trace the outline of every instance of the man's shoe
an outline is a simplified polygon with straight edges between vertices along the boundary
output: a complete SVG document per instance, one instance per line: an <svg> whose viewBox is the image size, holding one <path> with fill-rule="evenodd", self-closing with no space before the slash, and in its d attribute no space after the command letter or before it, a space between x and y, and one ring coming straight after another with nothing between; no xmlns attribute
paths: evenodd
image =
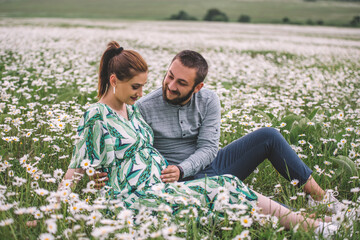
<svg viewBox="0 0 360 240"><path fill-rule="evenodd" d="M332 190L327 190L326 189L325 194L322 200L318 201L314 200L309 194L308 201L308 205L311 207L315 207L321 205L326 205L327 211L331 213L336 213L341 211L345 211L347 208L347 206L339 201L340 200L337 200L335 196L338 194Z"/></svg>
<svg viewBox="0 0 360 240"><path fill-rule="evenodd" d="M320 222L318 227L314 231L316 235L320 236L320 235L325 239L331 239L332 236L336 234L339 228L337 225L332 222Z"/></svg>

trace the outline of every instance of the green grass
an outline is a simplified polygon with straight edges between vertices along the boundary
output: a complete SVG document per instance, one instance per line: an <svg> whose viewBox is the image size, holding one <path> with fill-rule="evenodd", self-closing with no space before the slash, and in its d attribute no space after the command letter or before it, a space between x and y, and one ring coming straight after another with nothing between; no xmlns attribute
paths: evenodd
<svg viewBox="0 0 360 240"><path fill-rule="evenodd" d="M201 20L209 8L217 8L226 13L229 17L230 21L236 21L241 14L245 14L250 16L253 23L281 23L284 17L288 17L292 23L304 24L308 20L315 22L321 20L327 25L346 25L351 21L353 17L359 14L360 7L360 3L328 1L305 2L302 0L259 0L255 1L247 0L224 0L220 1L212 0L184 0L180 1L174 0L97 0L64 0L60 1L54 0L18 0L10 1L2 0L0 3L0 16L5 17L54 17L77 18L100 18L123 19L150 20L163 20L168 18L182 9Z"/></svg>
<svg viewBox="0 0 360 240"><path fill-rule="evenodd" d="M109 37L117 36L118 41L143 53L150 67L147 93L158 87L151 84L159 80L160 85L165 70L177 49L182 48L183 43L174 38L174 34L184 30L183 24L165 22L161 25L172 32L148 26L146 34L151 33L151 39L144 34L142 26L149 23L125 22L130 30L121 29L120 37L107 29L114 21L102 21L100 27L87 22L83 25L66 19L61 21L46 19L32 22L21 19L0 20L0 38L2 46L0 50L0 135L0 213L0 225L4 220L13 219L14 223L7 226L0 226L0 239L37 239L41 233L48 232L45 221L54 218L53 214L60 214L64 217L56 222L58 230L54 235L61 240L65 238L64 232L68 232L71 240L83 237L94 240L93 229L109 224L97 222L94 226L86 224L86 220L93 210L83 210L80 215L69 210L75 202L63 202L60 208L49 212L41 210L44 215L36 228L26 228L26 222L35 218L32 212L21 214L14 213L18 208L41 207L50 205L46 198L35 193L32 184L38 183L39 187L55 192L59 182L48 182L46 175L53 174L56 169L66 170L70 160L77 126L87 104L95 102L98 62ZM218 93L222 106L221 143L222 147L254 130L255 125L264 126L269 124L278 129L288 142L303 149L300 153L305 163L314 171L313 176L323 189L337 189L339 193L338 199L351 201L354 208L359 208L360 192L350 192L359 185L360 168L354 164L360 164L360 127L358 107L360 95L358 50L352 41L342 40L343 48L332 58L328 48L317 54L313 54L322 43L295 31L303 27L287 27L279 36L289 34L297 41L302 40L305 44L297 46L298 53L291 47L283 48L283 42L254 31L259 38L244 39L250 46L240 49L228 44L227 40L238 39L238 34L233 31L233 24L198 24L199 31L207 32L209 40L217 39L220 50L214 49L210 42L197 39L198 33L194 31L185 32L191 39L199 44L190 45L194 50L201 51L211 64L209 75L205 82ZM245 230L249 230L252 239L314 239L315 235L310 232L289 230L285 231L280 226L272 227L269 222L265 225L255 222L248 228L243 227L239 221L230 221L227 215L224 220L215 219L204 226L194 217L181 218L177 215L170 216L171 222L162 222L161 218L165 213L159 210L156 221L151 222L148 232L160 231L170 224L175 224L181 230L175 235L188 239L231 239ZM307 208L307 197L298 195L303 189L290 185L274 168L269 161L265 161L244 182L255 190L297 209L305 208L307 212L319 211L321 217L325 214L324 210ZM98 195L82 192L88 181L85 177L74 191L82 201L91 196L90 207ZM355 239L360 226L357 220L351 235L343 225L334 239ZM326 32L317 32L316 39L322 39L325 44L333 34L337 40L338 28L326 28ZM35 174L28 173L18 160L28 153L28 164L40 170ZM59 118L66 127L59 129L50 125ZM16 176L27 180L22 186L14 186ZM108 213L100 210L105 220L115 220ZM125 225L115 233L128 232L132 229ZM357 29L342 29L357 37ZM225 35L222 39L215 26L220 26ZM315 164L324 169L323 173L316 173ZM255 41L262 43L263 48L251 45ZM5 137L17 137L18 141L7 141ZM341 148L337 145L343 138L347 141ZM277 33L283 26L270 26ZM145 219L143 223L133 229L139 229L149 222ZM252 30L258 29L258 25L247 25ZM356 157L349 157L351 151L357 153ZM43 79L43 85L33 85ZM307 144L301 145L298 140L304 140ZM348 47L354 55L348 54ZM337 116L343 112L343 119ZM156 239L169 239L164 236ZM294 113L297 108L302 112ZM328 166L324 161L332 162ZM121 211L120 207L113 211ZM296 196L296 200L289 199Z"/></svg>

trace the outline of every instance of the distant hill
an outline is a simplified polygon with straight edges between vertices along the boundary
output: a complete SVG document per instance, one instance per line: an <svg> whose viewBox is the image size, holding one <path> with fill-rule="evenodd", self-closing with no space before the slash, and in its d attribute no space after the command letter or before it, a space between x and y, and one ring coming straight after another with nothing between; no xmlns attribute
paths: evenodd
<svg viewBox="0 0 360 240"><path fill-rule="evenodd" d="M281 23L285 20L289 23L303 24L320 23L327 25L347 25L354 17L359 15L360 11L360 2L356 1L294 0L187 0L60 0L0 0L0 17L52 17L75 18L93 18L147 20L164 20L169 19L171 15L175 14L182 10L201 21L209 8L216 8L223 12L229 17L229 21L237 21L240 15L246 15L251 17L251 22L256 23Z"/></svg>

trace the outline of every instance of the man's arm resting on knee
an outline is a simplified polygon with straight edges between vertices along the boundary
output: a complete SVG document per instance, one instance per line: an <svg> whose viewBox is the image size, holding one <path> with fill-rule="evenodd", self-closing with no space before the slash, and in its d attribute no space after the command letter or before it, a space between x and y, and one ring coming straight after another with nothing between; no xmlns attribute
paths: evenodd
<svg viewBox="0 0 360 240"><path fill-rule="evenodd" d="M216 95L207 105L207 111L199 129L199 134L198 134L196 151L186 159L177 166L182 168L184 173L182 178L193 176L210 165L216 156L218 151L220 132L221 110L220 101Z"/></svg>

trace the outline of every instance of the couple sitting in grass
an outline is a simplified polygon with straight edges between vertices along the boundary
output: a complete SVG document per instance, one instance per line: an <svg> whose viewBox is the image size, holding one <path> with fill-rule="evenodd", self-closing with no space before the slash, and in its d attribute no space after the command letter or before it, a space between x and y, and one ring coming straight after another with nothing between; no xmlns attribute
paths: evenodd
<svg viewBox="0 0 360 240"><path fill-rule="evenodd" d="M148 67L143 58L135 51L123 49L117 42L110 42L101 59L98 86L98 102L90 106L83 116L78 129L79 138L75 145L72 159L64 178L72 179L75 173L84 173L86 169L85 165L91 166L90 170L100 172L95 179L97 188L105 187L108 198L121 200L130 209L136 209L141 205L155 208L161 203L170 206L174 214L188 204L209 208L209 212L218 207L215 202L226 202L222 207L236 205L248 214L256 209L261 209L262 213L277 216L281 224L287 228L299 224L306 230L314 229L318 234L330 235L338 229L334 223L304 217L250 189L242 181L260 164L267 158L280 174L287 179L299 181L299 185L304 185L304 191L309 194L310 201L314 205L326 203L329 211L334 213L346 207L333 197L330 191L324 191L311 176L312 171L299 158L279 132L272 128L262 128L246 135L219 150L220 124L220 101L215 93L203 87L208 68L206 60L197 52L186 50L179 53L175 56L163 80L162 87L137 101L142 95L142 89L147 81Z"/></svg>

